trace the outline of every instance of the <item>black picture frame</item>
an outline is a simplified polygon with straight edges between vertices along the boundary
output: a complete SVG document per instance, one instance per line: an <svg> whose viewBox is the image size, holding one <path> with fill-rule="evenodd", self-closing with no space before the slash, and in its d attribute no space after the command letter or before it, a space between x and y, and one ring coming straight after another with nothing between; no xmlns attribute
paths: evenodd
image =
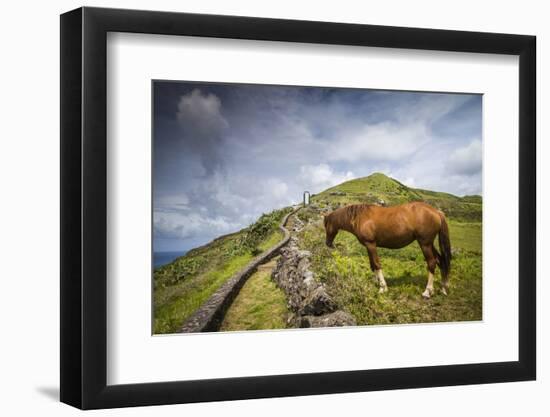
<svg viewBox="0 0 550 417"><path fill-rule="evenodd" d="M61 15L61 310L61 401L79 408L87 409L291 396L532 380L536 378L536 115L536 38L532 36L273 19L96 8L84 7ZM108 32L121 32L329 44L515 55L519 56L519 269L519 361L505 362L282 375L119 385L107 386L107 310L106 260L107 228L107 182L106 41Z"/></svg>

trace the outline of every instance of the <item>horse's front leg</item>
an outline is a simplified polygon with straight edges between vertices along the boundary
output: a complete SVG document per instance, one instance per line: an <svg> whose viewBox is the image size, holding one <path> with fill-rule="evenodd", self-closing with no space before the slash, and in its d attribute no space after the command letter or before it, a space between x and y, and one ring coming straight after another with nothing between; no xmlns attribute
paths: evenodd
<svg viewBox="0 0 550 417"><path fill-rule="evenodd" d="M379 258L377 254L376 243L374 242L366 242L365 244L369 257L370 264L371 268L374 272L378 282L379 286L379 293L383 293L387 291L387 285L381 268L381 264Z"/></svg>

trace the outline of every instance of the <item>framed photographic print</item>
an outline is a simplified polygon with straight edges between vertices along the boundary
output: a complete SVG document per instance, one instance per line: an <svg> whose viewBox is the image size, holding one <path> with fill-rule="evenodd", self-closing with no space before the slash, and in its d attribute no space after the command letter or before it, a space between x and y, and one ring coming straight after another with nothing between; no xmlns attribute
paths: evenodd
<svg viewBox="0 0 550 417"><path fill-rule="evenodd" d="M82 8L61 15L61 401L85 409L531 380L536 376L535 38L531 36L146 11Z"/></svg>

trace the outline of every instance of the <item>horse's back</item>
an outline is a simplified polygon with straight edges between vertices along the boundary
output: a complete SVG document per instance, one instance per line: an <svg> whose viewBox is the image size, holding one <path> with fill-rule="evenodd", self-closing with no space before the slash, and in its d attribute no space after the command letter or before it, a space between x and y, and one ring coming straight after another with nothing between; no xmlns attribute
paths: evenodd
<svg viewBox="0 0 550 417"><path fill-rule="evenodd" d="M433 221L438 224L440 224L440 211L427 203L417 201L400 204L402 205L386 207L374 206L372 207L376 217L380 219L388 219L392 221L405 219L408 222L415 223L429 221Z"/></svg>
<svg viewBox="0 0 550 417"><path fill-rule="evenodd" d="M407 204L407 209L410 211L411 219L414 223L415 227L415 232L418 238L425 238L431 241L439 231L441 227L442 218L439 210L429 204L422 202L413 202Z"/></svg>
<svg viewBox="0 0 550 417"><path fill-rule="evenodd" d="M397 206L387 207L379 207L374 209L371 218L375 222L377 231L377 237L385 241L395 240L398 245L411 239L432 240L441 228L441 218L439 210L428 204L423 202L409 202Z"/></svg>

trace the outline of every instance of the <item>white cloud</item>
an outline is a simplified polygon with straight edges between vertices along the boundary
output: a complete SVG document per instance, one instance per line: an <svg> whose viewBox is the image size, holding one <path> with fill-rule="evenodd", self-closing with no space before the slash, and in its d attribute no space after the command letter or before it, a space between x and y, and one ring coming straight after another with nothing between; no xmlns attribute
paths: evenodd
<svg viewBox="0 0 550 417"><path fill-rule="evenodd" d="M197 133L204 135L210 135L217 134L222 130L228 126L228 121L221 115L221 101L215 94L204 94L198 89L194 89L190 93L181 96L177 106L177 118L184 128L191 128Z"/></svg>
<svg viewBox="0 0 550 417"><path fill-rule="evenodd" d="M417 121L420 120L430 123L448 114L459 107L471 98L469 95L437 94L430 95L421 97L418 101L412 105L407 103L396 110L401 120Z"/></svg>
<svg viewBox="0 0 550 417"><path fill-rule="evenodd" d="M155 208L181 210L189 208L189 199L187 195L183 193L180 193L175 195L166 195L155 198Z"/></svg>
<svg viewBox="0 0 550 417"><path fill-rule="evenodd" d="M204 94L198 89L194 89L189 93L181 96L177 105L176 117L181 127L181 143L185 152L193 152L199 155L201 163L206 173L210 174L223 165L223 141L224 132L229 128L229 124L221 112L222 103L220 99L212 93Z"/></svg>
<svg viewBox="0 0 550 417"><path fill-rule="evenodd" d="M466 146L455 150L450 156L447 165L447 172L458 175L473 175L478 173L481 171L482 163L482 148L480 140L474 140Z"/></svg>
<svg viewBox="0 0 550 417"><path fill-rule="evenodd" d="M296 190L290 190L288 184L277 178L267 178L259 182L257 178L231 171L225 173L216 172L212 176L203 178L201 182L195 182L196 187L189 188L187 194L179 194L159 196L155 201L154 224L155 237L165 239L191 240L199 244L205 243L217 236L237 231L256 221L261 214L292 204L300 198L301 194Z"/></svg>
<svg viewBox="0 0 550 417"><path fill-rule="evenodd" d="M414 178L409 176L404 181L403 179L402 183L409 187L415 187L415 180Z"/></svg>
<svg viewBox="0 0 550 417"><path fill-rule="evenodd" d="M156 211L154 214L154 232L157 237L176 239L188 239L207 233L211 236L216 236L226 234L234 231L239 228L238 224L230 221L226 218L220 216L216 217L210 217L194 212L189 213Z"/></svg>
<svg viewBox="0 0 550 417"><path fill-rule="evenodd" d="M289 197L288 196L288 192L289 190L287 185L285 182L275 179L271 179L267 181L267 188L271 190L272 195L277 199L281 199Z"/></svg>
<svg viewBox="0 0 550 417"><path fill-rule="evenodd" d="M322 163L317 165L305 165L300 167L300 178L299 178L304 186L310 188L310 192L318 192L343 182L354 178L354 174L350 171L344 172L336 172L327 164Z"/></svg>
<svg viewBox="0 0 550 417"><path fill-rule="evenodd" d="M419 148L428 142L430 138L426 126L421 123L413 123L405 125L400 125L393 123L386 122L372 125L366 125L354 132L343 132L343 135L331 144L326 156L332 160L355 162L360 160L367 161L397 161L410 156L416 152Z"/></svg>

